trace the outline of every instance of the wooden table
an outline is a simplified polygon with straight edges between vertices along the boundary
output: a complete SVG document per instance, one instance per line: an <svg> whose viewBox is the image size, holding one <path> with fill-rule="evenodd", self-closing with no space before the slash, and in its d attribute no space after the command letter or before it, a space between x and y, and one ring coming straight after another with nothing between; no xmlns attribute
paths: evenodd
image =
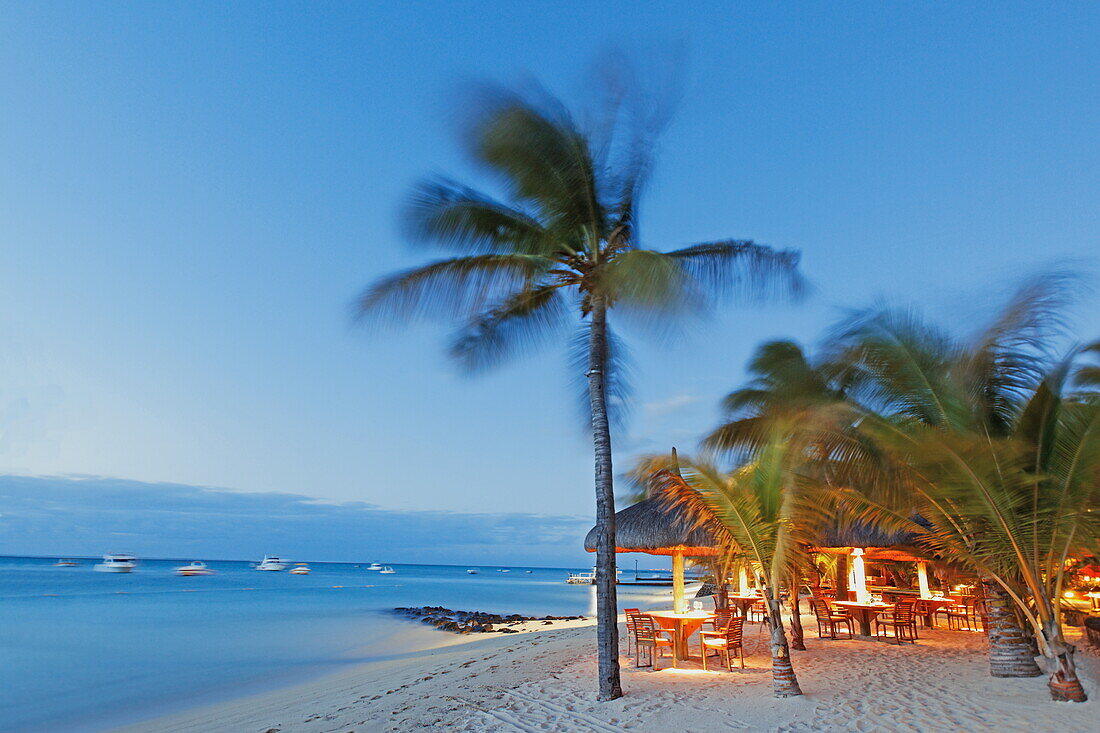
<svg viewBox="0 0 1100 733"><path fill-rule="evenodd" d="M956 599L943 597L918 599L919 614L923 616L926 628L935 628L934 616L935 612L946 606L956 605Z"/></svg>
<svg viewBox="0 0 1100 733"><path fill-rule="evenodd" d="M728 595L728 600L738 608L743 617L747 617L749 607L754 603L763 600L763 597L759 595Z"/></svg>
<svg viewBox="0 0 1100 733"><path fill-rule="evenodd" d="M871 624L871 620L882 612L890 610L894 607L890 604L880 603L863 604L856 602L834 601L833 605L846 609L851 617L855 619L859 625L859 635L866 637L872 637Z"/></svg>
<svg viewBox="0 0 1100 733"><path fill-rule="evenodd" d="M673 630L673 651L678 660L688 660L688 638L705 623L714 619L713 613L703 611L682 613L677 613L673 611L646 612L660 627Z"/></svg>

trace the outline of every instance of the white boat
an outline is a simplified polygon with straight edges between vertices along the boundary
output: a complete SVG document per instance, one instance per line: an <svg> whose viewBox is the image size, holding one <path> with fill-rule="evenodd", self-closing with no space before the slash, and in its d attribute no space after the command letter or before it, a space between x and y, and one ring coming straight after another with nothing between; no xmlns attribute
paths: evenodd
<svg viewBox="0 0 1100 733"><path fill-rule="evenodd" d="M217 572L209 568L202 561L193 561L189 564L184 566L177 567L175 571L178 575L185 576L211 575Z"/></svg>
<svg viewBox="0 0 1100 733"><path fill-rule="evenodd" d="M596 572L594 568L591 572L582 572L570 573L566 581L568 584L579 584L594 585L596 582ZM616 570L616 583L620 582L621 570Z"/></svg>
<svg viewBox="0 0 1100 733"><path fill-rule="evenodd" d="M475 575L479 573L479 571L480 570L471 568L466 571L468 574Z"/></svg>
<svg viewBox="0 0 1100 733"><path fill-rule="evenodd" d="M136 567L137 559L131 555L119 554L113 555L104 555L101 563L95 565L93 569L98 572L129 573Z"/></svg>
<svg viewBox="0 0 1100 733"><path fill-rule="evenodd" d="M73 560L65 559L60 559L54 564L56 568L57 567L75 567L80 565L81 563L77 561Z"/></svg>
<svg viewBox="0 0 1100 733"><path fill-rule="evenodd" d="M289 570L289 574L301 575L305 575L309 574L311 570L306 563L297 563L294 567Z"/></svg>
<svg viewBox="0 0 1100 733"><path fill-rule="evenodd" d="M282 571L288 567L288 563L278 557L265 555L262 561L256 565L254 569L264 571Z"/></svg>
<svg viewBox="0 0 1100 733"><path fill-rule="evenodd" d="M503 573L508 573L511 571L508 569L498 569L497 573L498 572Z"/></svg>
<svg viewBox="0 0 1100 733"><path fill-rule="evenodd" d="M388 566L383 566L379 572L382 574L395 574L396 572L392 567Z"/></svg>
<svg viewBox="0 0 1100 733"><path fill-rule="evenodd" d="M373 562L368 566L367 570L374 571L379 571L383 570L383 566L377 562Z"/></svg>

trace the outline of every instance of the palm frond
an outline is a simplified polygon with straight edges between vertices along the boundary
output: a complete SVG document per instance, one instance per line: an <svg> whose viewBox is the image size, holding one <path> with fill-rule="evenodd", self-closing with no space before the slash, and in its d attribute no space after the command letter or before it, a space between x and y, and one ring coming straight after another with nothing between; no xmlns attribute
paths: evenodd
<svg viewBox="0 0 1100 733"><path fill-rule="evenodd" d="M472 189L447 180L431 180L420 183L414 190L406 204L403 221L411 240L433 243L449 249L465 253L513 253L552 256L558 247L541 222L529 214L500 202Z"/></svg>
<svg viewBox="0 0 1100 733"><path fill-rule="evenodd" d="M580 229L588 227L595 242L606 219L600 201L598 181L587 139L562 104L548 94L520 96L511 90L487 89L479 103L483 113L472 129L470 146L475 158L499 175L513 197L535 207L548 230L574 235ZM586 242L577 242L578 248L584 248Z"/></svg>
<svg viewBox="0 0 1100 733"><path fill-rule="evenodd" d="M377 316L393 322L405 322L421 317L436 317L447 319L470 317L485 307L530 284L553 267L554 262L538 255L504 254L488 254L448 259L400 272L382 279L366 290L355 303L359 317Z"/></svg>
<svg viewBox="0 0 1100 733"><path fill-rule="evenodd" d="M777 250L745 240L726 240L693 245L666 253L670 257L678 261L686 274L696 283L701 294L719 299L732 298L741 302L770 302L778 300L798 300L806 294L807 286L798 269L800 253L789 250Z"/></svg>
<svg viewBox="0 0 1100 733"><path fill-rule="evenodd" d="M516 354L532 350L543 344L548 338L557 334L568 322L572 313L571 304L558 283L525 288L508 296L501 303L486 310L459 332L450 348L451 355L468 370L474 372L482 370Z"/></svg>
<svg viewBox="0 0 1100 733"><path fill-rule="evenodd" d="M623 252L608 263L603 275L602 290L613 305L651 311L682 311L691 307L694 294L691 288L692 284L674 258L651 250L635 249Z"/></svg>

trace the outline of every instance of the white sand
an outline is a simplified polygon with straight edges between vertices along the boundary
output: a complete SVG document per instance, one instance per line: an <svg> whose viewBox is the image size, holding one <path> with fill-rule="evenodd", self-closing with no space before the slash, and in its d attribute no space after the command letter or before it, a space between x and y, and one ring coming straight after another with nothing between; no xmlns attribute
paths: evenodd
<svg viewBox="0 0 1100 733"><path fill-rule="evenodd" d="M590 621L527 625L531 633L504 635L444 636L449 645L413 658L364 665L308 684L125 728L128 733L287 732L332 733L433 730L522 733L645 731L655 733L734 731L1028 731L1100 731L1100 657L1082 641L1077 660L1091 700L1085 704L1051 703L1043 678L1008 680L989 677L984 636L978 633L922 630L919 644L898 646L881 642L817 639L812 617L805 616L809 651L792 653L804 697L773 699L765 633L756 625L746 629L746 670L703 673L696 662L679 671L634 669L632 659L622 657L624 698L604 704L594 701L594 632Z"/></svg>

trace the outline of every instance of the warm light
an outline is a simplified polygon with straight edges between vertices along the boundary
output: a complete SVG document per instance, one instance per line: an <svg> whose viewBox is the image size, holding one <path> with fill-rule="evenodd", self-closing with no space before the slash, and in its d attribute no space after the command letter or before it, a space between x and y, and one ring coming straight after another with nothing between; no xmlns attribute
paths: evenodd
<svg viewBox="0 0 1100 733"><path fill-rule="evenodd" d="M917 562L917 574L920 598L925 599L931 598L931 593L929 588L927 570L927 564L923 562Z"/></svg>
<svg viewBox="0 0 1100 733"><path fill-rule="evenodd" d="M1075 593L1072 591L1066 591L1063 595L1064 598L1071 599L1075 597Z"/></svg>
<svg viewBox="0 0 1100 733"><path fill-rule="evenodd" d="M865 565L862 557L864 553L863 549L859 548L854 548L851 553L853 558L852 565L852 574L854 581L854 587L857 602L863 604L870 602L870 595L866 585Z"/></svg>
<svg viewBox="0 0 1100 733"><path fill-rule="evenodd" d="M687 669L671 667L659 670L659 672L667 672L677 674L698 675L710 673L710 670L705 671L701 669Z"/></svg>

